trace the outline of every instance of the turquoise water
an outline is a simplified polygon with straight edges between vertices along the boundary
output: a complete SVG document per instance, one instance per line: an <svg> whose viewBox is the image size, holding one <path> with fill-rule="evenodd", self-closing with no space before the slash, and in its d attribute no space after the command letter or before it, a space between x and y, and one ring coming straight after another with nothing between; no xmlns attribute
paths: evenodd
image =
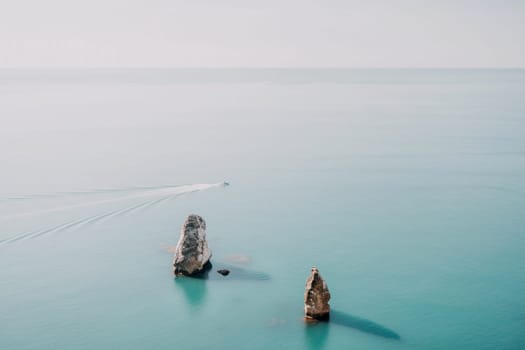
<svg viewBox="0 0 525 350"><path fill-rule="evenodd" d="M230 70L126 70L0 71L0 349L460 349L524 349L525 343L525 70ZM214 269L225 266L233 270L226 278L212 271L208 280L173 278L170 265L182 222L188 213L198 213L206 219ZM307 327L302 319L305 280L312 265L318 266L331 291L332 322Z"/></svg>

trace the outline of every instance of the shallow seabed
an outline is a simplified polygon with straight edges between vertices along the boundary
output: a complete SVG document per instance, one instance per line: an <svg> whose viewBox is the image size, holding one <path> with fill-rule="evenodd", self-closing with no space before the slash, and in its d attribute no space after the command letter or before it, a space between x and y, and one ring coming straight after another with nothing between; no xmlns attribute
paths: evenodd
<svg viewBox="0 0 525 350"><path fill-rule="evenodd" d="M224 70L122 70L0 71L0 349L374 349L525 349L525 214L525 70ZM171 261L181 224L188 213L198 213L206 219L214 269L227 266L233 272L226 278L211 270L209 279L172 278ZM330 322L307 326L302 319L304 283L313 264L319 268L331 291L332 318Z"/></svg>

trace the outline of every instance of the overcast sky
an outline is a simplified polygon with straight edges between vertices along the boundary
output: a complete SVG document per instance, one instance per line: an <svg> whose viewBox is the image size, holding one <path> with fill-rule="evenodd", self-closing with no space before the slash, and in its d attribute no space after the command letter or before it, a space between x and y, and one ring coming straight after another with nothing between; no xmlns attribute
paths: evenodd
<svg viewBox="0 0 525 350"><path fill-rule="evenodd" d="M321 0L317 1L299 0L86 0L0 0L0 67L277 67L525 67L525 0L398 0Z"/></svg>

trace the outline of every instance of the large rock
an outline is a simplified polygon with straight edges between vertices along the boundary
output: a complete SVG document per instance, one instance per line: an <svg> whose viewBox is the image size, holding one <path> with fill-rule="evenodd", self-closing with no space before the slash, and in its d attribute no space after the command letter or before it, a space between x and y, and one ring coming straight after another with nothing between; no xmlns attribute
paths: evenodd
<svg viewBox="0 0 525 350"><path fill-rule="evenodd" d="M329 302L331 296L326 283L321 276L317 268L316 267L312 267L311 273L307 280L304 298L304 304L305 316L307 319L324 320L329 318L330 307Z"/></svg>
<svg viewBox="0 0 525 350"><path fill-rule="evenodd" d="M206 239L206 224L203 218L198 215L193 214L188 216L182 227L180 237L175 251L175 255L173 263L175 275L186 275L188 276L197 275L211 268L210 260L211 256L211 252L208 247Z"/></svg>

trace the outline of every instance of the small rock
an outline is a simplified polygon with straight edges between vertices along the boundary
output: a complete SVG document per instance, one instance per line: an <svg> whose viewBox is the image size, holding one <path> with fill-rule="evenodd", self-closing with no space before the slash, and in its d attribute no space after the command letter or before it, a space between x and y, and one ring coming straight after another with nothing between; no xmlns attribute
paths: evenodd
<svg viewBox="0 0 525 350"><path fill-rule="evenodd" d="M218 273L224 276L226 276L230 274L230 271L227 269L221 269L216 271L218 272Z"/></svg>
<svg viewBox="0 0 525 350"><path fill-rule="evenodd" d="M182 227L179 240L175 250L175 255L173 263L175 275L186 275L188 276L197 275L211 268L210 257L211 259L211 252L208 247L206 239L206 224L203 218L198 215L193 214L188 216Z"/></svg>
<svg viewBox="0 0 525 350"><path fill-rule="evenodd" d="M330 308L329 301L331 296L326 283L321 276L317 268L316 267L312 267L311 273L307 280L304 298L304 304L305 318L308 320L312 319L319 320L327 320L329 317Z"/></svg>

